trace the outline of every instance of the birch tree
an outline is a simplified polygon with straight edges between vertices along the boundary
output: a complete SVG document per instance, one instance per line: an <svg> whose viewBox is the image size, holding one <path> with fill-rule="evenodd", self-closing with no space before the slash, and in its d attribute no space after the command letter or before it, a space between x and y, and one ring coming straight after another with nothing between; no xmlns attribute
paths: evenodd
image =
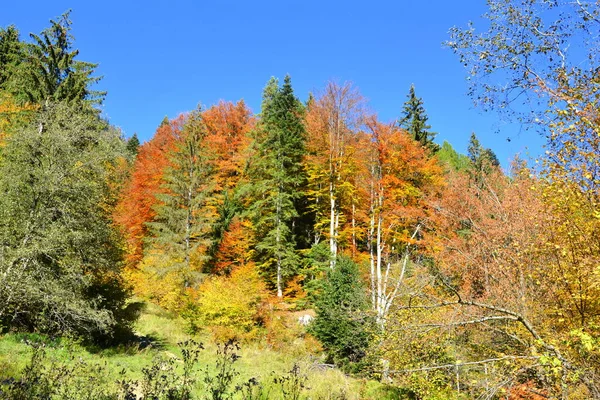
<svg viewBox="0 0 600 400"><path fill-rule="evenodd" d="M348 83L341 85L331 81L322 93L310 103L307 117L309 177L310 194L313 208L317 216L315 230L315 243L319 242L322 233L326 234L331 254L330 269L334 268L340 247L347 238L342 237L342 225L351 221L352 226L355 226L356 178L357 166L360 161L357 157L357 134L364 122L366 110L365 101L355 88Z"/></svg>

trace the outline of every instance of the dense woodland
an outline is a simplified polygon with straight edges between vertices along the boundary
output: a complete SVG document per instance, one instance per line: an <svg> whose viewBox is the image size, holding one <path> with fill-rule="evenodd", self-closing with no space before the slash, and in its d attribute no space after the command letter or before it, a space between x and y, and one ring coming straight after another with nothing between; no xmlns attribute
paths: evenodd
<svg viewBox="0 0 600 400"><path fill-rule="evenodd" d="M471 133L467 155L458 154L449 143L436 144L423 101L412 86L406 98L399 96L397 121L381 121L352 83L330 82L304 100L295 96L290 76L266 82L259 114L254 114L242 100L199 107L174 119L164 118L148 142L122 136L98 111L104 97L94 64L79 60L67 12L41 33L23 37L15 26L0 28L0 329L4 332L33 332L53 336L70 336L105 348L136 340L134 322L146 302L183 318L190 335L210 334L215 341L259 342L273 348L286 347L290 340L282 315L315 315L301 336L316 343L323 364L333 364L345 372L402 389L408 398L429 399L600 399L600 168L599 61L600 7L595 2L491 1L486 32L454 28L447 44L468 69L471 96L485 108L517 120L547 138L545 155L534 161L515 158L508 172L502 169L493 151ZM583 62L569 55L570 44L586 54Z"/></svg>

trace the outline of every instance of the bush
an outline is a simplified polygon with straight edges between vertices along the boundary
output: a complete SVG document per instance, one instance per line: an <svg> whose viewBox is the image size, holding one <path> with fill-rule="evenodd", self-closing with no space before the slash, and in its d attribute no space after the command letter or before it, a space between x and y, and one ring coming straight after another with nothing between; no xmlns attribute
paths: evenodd
<svg viewBox="0 0 600 400"><path fill-rule="evenodd" d="M192 332L205 328L209 329L218 340L239 339L250 339L256 336L261 325L260 307L267 296L266 289L253 264L249 263L233 271L230 276L216 276L208 278L200 287L194 301L192 301L184 314L184 318L188 321Z"/></svg>

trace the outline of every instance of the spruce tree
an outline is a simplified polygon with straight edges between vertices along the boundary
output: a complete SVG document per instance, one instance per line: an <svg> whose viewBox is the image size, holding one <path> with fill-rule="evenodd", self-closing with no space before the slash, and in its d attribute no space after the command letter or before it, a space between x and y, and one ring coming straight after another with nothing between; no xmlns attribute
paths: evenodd
<svg viewBox="0 0 600 400"><path fill-rule="evenodd" d="M478 183L482 180L484 176L490 173L493 168L498 168L500 164L498 159L494 152L490 149L482 146L475 133L472 133L470 139L468 147L468 156L471 162L470 174Z"/></svg>
<svg viewBox="0 0 600 400"><path fill-rule="evenodd" d="M300 215L298 209L302 196L301 187L306 180L302 162L305 151L305 131L302 119L303 106L293 92L290 76L286 76L282 87L278 86L277 80L271 79L264 90L261 119L254 133L256 154L249 169L251 200L248 210L248 215L253 222L256 238L256 260L268 283L276 289L278 297L282 297L286 278L292 275L299 265L300 261L296 248L297 244L294 232Z"/></svg>
<svg viewBox="0 0 600 400"><path fill-rule="evenodd" d="M211 224L215 217L215 207L210 205L216 200L211 181L214 170L210 155L203 143L206 133L206 129L202 121L201 112L197 111L190 116L183 130L183 135L171 156L171 164L163 176L163 193L156 195L159 201L153 222L148 223L150 234L149 242L150 251L161 256L166 262L160 262L160 270L156 271L159 276L169 273L176 273L181 285L180 289L191 287L196 281L206 257L205 252L210 246Z"/></svg>
<svg viewBox="0 0 600 400"><path fill-rule="evenodd" d="M404 104L402 113L403 115L399 122L399 126L409 132L410 135L423 146L429 148L432 152L436 152L439 150L439 146L432 141L438 133L430 131L431 127L427 122L429 120L423 105L423 100L415 95L414 85L411 85L407 100Z"/></svg>
<svg viewBox="0 0 600 400"><path fill-rule="evenodd" d="M127 140L126 148L128 153L129 153L134 159L137 154L139 149L140 143L137 133L134 133L132 137Z"/></svg>
<svg viewBox="0 0 600 400"><path fill-rule="evenodd" d="M19 38L19 32L15 26L11 25L6 28L0 28L0 89L3 89L4 85L8 80L15 69L21 61L23 57L23 45Z"/></svg>
<svg viewBox="0 0 600 400"><path fill-rule="evenodd" d="M93 75L98 64L77 60L79 50L73 48L74 39L71 33L71 22L68 11L57 20L51 20L51 26L43 31L40 35L30 34L32 42L24 44L22 61L13 69L5 85L10 92L22 101L41 104L65 101L71 103L77 103L92 107L100 105L107 93L91 89L102 78Z"/></svg>
<svg viewBox="0 0 600 400"><path fill-rule="evenodd" d="M316 306L316 318L310 329L311 333L315 335L323 345L330 361L347 370L361 371L361 364L366 354L374 327L374 320L367 312L369 307L365 289L361 281L358 266L349 258L343 256L338 258L335 269L329 270L321 294L317 297Z"/></svg>

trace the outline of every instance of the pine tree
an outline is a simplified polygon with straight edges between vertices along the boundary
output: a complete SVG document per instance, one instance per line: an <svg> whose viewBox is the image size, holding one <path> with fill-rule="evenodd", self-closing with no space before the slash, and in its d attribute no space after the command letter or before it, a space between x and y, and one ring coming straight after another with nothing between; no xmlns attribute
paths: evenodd
<svg viewBox="0 0 600 400"><path fill-rule="evenodd" d="M429 120L423 105L423 100L415 95L414 85L411 85L407 100L404 104L403 109L403 116L399 121L399 126L409 132L413 139L421 143L422 146L429 148L432 152L436 152L439 150L439 146L432 141L438 133L430 131L431 127L427 122Z"/></svg>
<svg viewBox="0 0 600 400"><path fill-rule="evenodd" d="M467 151L468 151L468 156L476 169L482 171L490 166L497 167L501 164L500 163L496 155L490 148L486 148L482 146L475 133L472 133L470 139Z"/></svg>
<svg viewBox="0 0 600 400"><path fill-rule="evenodd" d="M468 156L471 162L471 175L478 183L482 180L484 176L490 173L493 168L498 168L500 164L498 159L494 152L491 149L483 147L474 132L472 133L470 139L468 147Z"/></svg>
<svg viewBox="0 0 600 400"><path fill-rule="evenodd" d="M247 214L253 222L256 239L256 260L268 283L276 289L278 297L282 297L286 278L292 275L299 265L299 257L296 251L297 244L294 232L300 214L298 208L302 198L301 187L306 180L302 162L305 150L305 129L302 121L303 107L300 101L294 96L290 77L286 76L283 86L280 88L276 79L272 78L264 89L261 119L254 133L256 155L253 159L249 172L252 198Z"/></svg>
<svg viewBox="0 0 600 400"><path fill-rule="evenodd" d="M164 193L156 195L159 201L155 208L156 216L153 222L148 223L150 232L149 251L158 254L169 262L162 262L157 272L159 276L175 272L181 284L180 289L191 287L196 281L195 277L201 269L205 257L204 252L210 245L211 222L214 218L215 210L211 205L215 198L211 183L214 170L209 153L203 143L206 133L206 129L202 121L200 112L198 111L190 116L183 130L182 136L171 156L171 164L163 176L163 185Z"/></svg>

